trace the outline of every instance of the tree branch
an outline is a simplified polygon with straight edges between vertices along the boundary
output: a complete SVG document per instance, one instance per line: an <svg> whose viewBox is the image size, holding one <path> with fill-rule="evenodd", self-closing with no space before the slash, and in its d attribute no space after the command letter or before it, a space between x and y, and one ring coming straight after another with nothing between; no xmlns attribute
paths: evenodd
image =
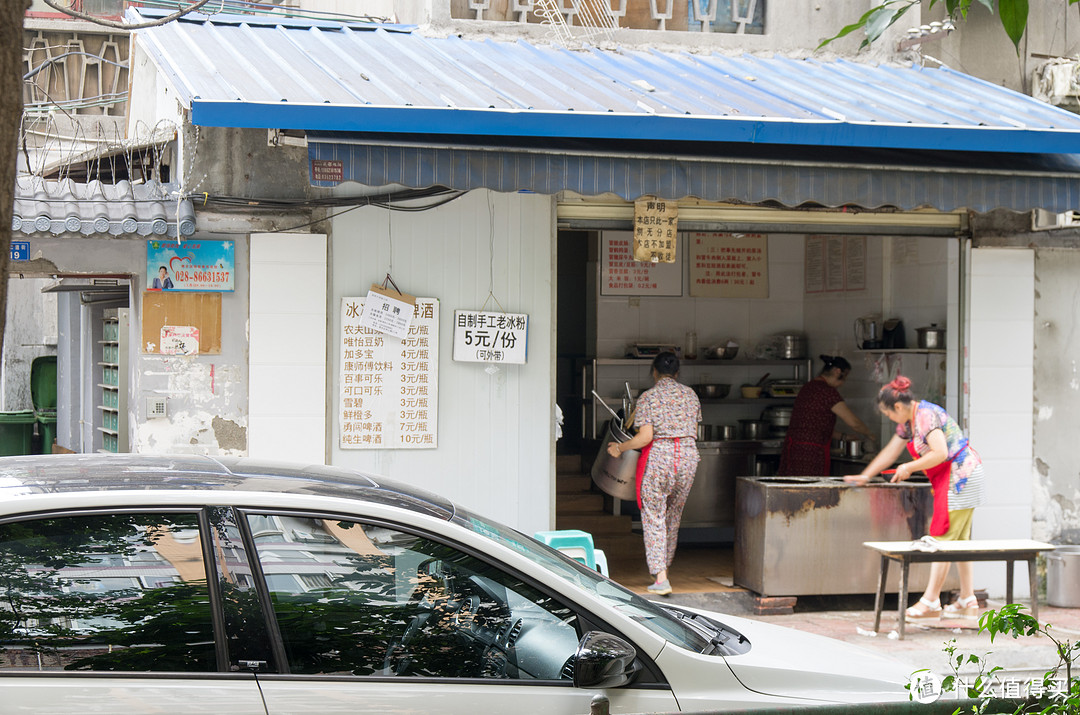
<svg viewBox="0 0 1080 715"><path fill-rule="evenodd" d="M58 5L55 0L42 0L46 5L57 11L70 16L109 28L125 30L136 30L163 25L196 11L207 4L211 0L200 0L174 13L156 20L135 24L128 24L100 18Z"/></svg>

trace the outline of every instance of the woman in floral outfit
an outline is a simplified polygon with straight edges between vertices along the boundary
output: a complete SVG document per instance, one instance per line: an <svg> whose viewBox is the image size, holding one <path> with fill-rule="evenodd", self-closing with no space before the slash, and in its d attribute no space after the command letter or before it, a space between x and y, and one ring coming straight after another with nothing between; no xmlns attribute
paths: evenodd
<svg viewBox="0 0 1080 715"><path fill-rule="evenodd" d="M877 399L880 412L897 425L896 433L890 441L859 475L847 477L847 481L861 485L895 461L907 449L913 460L897 465L892 482L904 481L917 471L925 471L930 481L933 494L933 511L928 533L940 541L970 540L973 510L982 503L984 478L981 458L969 445L959 426L942 407L930 402L916 400L912 395L910 378L899 376L881 389ZM978 616L978 603L973 591L973 568L970 562L957 562L960 585L959 599L943 609L940 602L940 593L950 566L949 562L933 562L925 592L917 604L906 610L906 621L919 621L949 617L974 618Z"/></svg>
<svg viewBox="0 0 1080 715"><path fill-rule="evenodd" d="M696 424L702 420L700 401L692 389L677 382L680 361L673 353L663 352L655 358L651 371L655 386L643 393L636 403L635 422L639 432L629 441L609 443L608 451L615 458L628 449L643 449L641 459L647 460L640 486L639 498L647 564L656 581L646 589L652 594L663 595L672 593L667 571L674 558L682 512L692 485L700 458L696 446Z"/></svg>

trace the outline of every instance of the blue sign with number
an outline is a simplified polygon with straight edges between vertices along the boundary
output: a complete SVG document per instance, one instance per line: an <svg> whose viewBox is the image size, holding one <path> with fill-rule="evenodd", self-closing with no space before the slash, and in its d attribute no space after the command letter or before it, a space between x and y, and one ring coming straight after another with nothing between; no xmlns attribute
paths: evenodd
<svg viewBox="0 0 1080 715"><path fill-rule="evenodd" d="M12 241L10 244L10 261L28 261L30 258L30 243L22 241Z"/></svg>

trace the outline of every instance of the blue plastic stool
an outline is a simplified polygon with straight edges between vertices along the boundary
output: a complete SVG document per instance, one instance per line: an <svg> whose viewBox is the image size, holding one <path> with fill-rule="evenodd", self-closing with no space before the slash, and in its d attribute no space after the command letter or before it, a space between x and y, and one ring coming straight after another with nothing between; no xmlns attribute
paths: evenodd
<svg viewBox="0 0 1080 715"><path fill-rule="evenodd" d="M555 530L553 531L539 531L534 534L534 538L589 567L597 570L604 575L608 575L606 557L603 551L595 548L591 534L580 530Z"/></svg>

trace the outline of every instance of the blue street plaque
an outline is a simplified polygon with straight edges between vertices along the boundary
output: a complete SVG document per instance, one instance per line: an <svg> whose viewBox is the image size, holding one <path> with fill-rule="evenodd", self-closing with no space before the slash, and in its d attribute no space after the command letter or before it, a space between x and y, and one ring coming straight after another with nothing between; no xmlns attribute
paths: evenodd
<svg viewBox="0 0 1080 715"><path fill-rule="evenodd" d="M10 244L10 261L28 261L30 258L30 243L23 241L12 241Z"/></svg>

